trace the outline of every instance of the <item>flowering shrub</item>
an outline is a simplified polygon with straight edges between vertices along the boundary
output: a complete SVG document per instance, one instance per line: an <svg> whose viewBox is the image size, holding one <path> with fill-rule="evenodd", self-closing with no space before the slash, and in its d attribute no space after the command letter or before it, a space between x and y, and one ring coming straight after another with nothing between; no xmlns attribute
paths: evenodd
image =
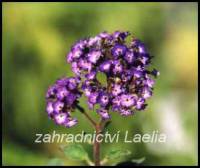
<svg viewBox="0 0 200 168"><path fill-rule="evenodd" d="M77 124L77 119L71 116L71 112L77 108L85 113L78 104L78 99L83 95L87 97L87 102L89 109L93 109L95 105L99 105L96 111L102 119L102 121L111 119L111 112L116 112L123 116L133 115L137 111L144 110L147 105L147 100L153 95L153 87L155 82L153 78L158 76L159 72L155 69L150 70L149 67L151 64L152 57L149 53L145 45L139 40L135 38L132 38L130 44L127 44L126 39L130 34L129 32L123 32L117 31L112 34L105 32L103 32L96 36L80 40L73 45L70 51L67 55L66 59L69 64L71 64L71 68L74 73L74 77L66 78L62 78L56 81L56 83L49 88L46 95L47 101L47 110L49 117L53 119L57 124L66 126L67 127L71 127ZM106 76L106 82L101 82L98 78L99 74ZM97 129L98 124L86 115Z"/></svg>

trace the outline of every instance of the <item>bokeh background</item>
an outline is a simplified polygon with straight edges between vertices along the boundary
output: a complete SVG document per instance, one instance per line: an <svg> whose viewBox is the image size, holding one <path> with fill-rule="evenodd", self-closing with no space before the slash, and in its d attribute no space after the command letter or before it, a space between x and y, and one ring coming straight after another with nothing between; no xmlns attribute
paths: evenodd
<svg viewBox="0 0 200 168"><path fill-rule="evenodd" d="M112 32L116 30L129 31L135 36L143 41L147 46L151 54L155 56L153 60L153 66L160 70L160 74L155 86L154 95L149 101L149 105L146 111L138 113L134 116L129 118L124 118L113 114L113 121L108 130L114 133L119 130L123 133L128 130L134 134L139 133L150 133L154 130L167 134L167 142L163 144L146 144L142 143L132 144L119 143L115 144L102 144L102 155L112 148L125 148L132 151L130 158L138 158L145 157L144 165L197 165L197 89L197 57L198 51L197 47L198 43L197 17L198 13L197 8L197 3L82 3L3 3L3 25L2 29L3 35L2 79L3 117L3 132L2 153L3 165L46 165L49 159L55 157L64 157L59 149L59 144L35 144L34 142L36 133L52 133L53 129L60 133L78 133L83 130L89 133L93 132L92 128L84 117L77 112L76 115L79 120L79 125L73 128L69 129L57 126L50 120L49 120L45 111L45 94L47 89L55 80L61 76L71 76L70 65L66 63L65 57L72 44L79 39L90 36L94 36L103 31ZM65 158L65 165L84 165L85 163L73 161ZM84 146L92 157L92 147L86 144ZM81 102L82 106L87 107L83 100Z"/></svg>

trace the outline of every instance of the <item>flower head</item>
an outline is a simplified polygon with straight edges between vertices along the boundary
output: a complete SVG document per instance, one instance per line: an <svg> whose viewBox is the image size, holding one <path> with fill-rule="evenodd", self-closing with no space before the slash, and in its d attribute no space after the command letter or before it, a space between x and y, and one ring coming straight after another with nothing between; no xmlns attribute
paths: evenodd
<svg viewBox="0 0 200 168"><path fill-rule="evenodd" d="M78 90L78 86L80 81L79 78L80 77L72 77L70 78L62 78L58 80L57 80L55 84L49 87L46 98L47 102L46 110L50 118L52 118L55 122L56 124L61 125L68 127L70 127L76 124L77 122L77 120L72 118L71 115L71 110L76 107L76 105L78 101L77 99L81 96L81 94Z"/></svg>
<svg viewBox="0 0 200 168"><path fill-rule="evenodd" d="M46 95L47 103L46 109L49 116L51 118L58 124L67 127L71 127L77 123L77 119L71 117L71 112L77 107L78 99L82 94L86 97L89 108L94 108L95 105L98 105L97 113L99 114L102 119L111 119L110 111L114 111L123 116L129 116L133 114L138 110L144 110L147 105L147 101L153 94L153 88L156 81L152 78L158 76L159 72L155 69L149 70L152 58L149 53L146 45L138 39L132 39L131 43L127 45L126 38L131 34L128 32L115 31L114 33L103 32L93 37L91 37L77 41L71 48L66 58L67 62L71 64L71 68L75 75L75 77L59 79L56 83L49 88ZM101 80L104 76L105 80Z"/></svg>

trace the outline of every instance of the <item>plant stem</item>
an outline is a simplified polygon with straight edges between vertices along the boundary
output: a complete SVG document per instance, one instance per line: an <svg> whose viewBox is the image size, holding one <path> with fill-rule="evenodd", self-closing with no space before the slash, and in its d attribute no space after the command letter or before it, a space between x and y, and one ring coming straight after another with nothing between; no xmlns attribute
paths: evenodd
<svg viewBox="0 0 200 168"><path fill-rule="evenodd" d="M95 128L96 132L95 142L94 143L93 150L93 154L95 165L96 166L100 166L100 142L96 140L98 139L96 138L100 133L101 135L101 131L100 124L97 124Z"/></svg>
<svg viewBox="0 0 200 168"><path fill-rule="evenodd" d="M90 122L94 127L96 127L96 123L89 115L82 107L77 104L76 106L79 111L83 114L85 115L85 116Z"/></svg>
<svg viewBox="0 0 200 168"><path fill-rule="evenodd" d="M77 104L76 106L79 111L84 114L84 115L90 122L93 126L96 132L96 135L95 140L93 146L93 155L95 166L99 166L101 165L100 162L100 146L101 142L98 141L96 137L102 133L102 131L104 128L106 121L102 120L101 119L99 123L95 122L83 108Z"/></svg>

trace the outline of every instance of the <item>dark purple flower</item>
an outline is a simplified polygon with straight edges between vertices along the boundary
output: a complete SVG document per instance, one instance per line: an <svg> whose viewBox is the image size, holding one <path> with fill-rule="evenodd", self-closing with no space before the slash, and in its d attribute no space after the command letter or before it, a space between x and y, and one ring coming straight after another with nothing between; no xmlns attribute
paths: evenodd
<svg viewBox="0 0 200 168"><path fill-rule="evenodd" d="M134 48L138 48L138 47L141 43L142 42L138 39L133 39L132 43L131 41L131 46Z"/></svg>
<svg viewBox="0 0 200 168"><path fill-rule="evenodd" d="M77 95L73 94L74 93L70 93L66 96L65 101L69 106L72 106L76 99L77 99Z"/></svg>
<svg viewBox="0 0 200 168"><path fill-rule="evenodd" d="M113 69L112 70L114 74L121 73L123 70L123 66L119 60L114 60L113 63Z"/></svg>
<svg viewBox="0 0 200 168"><path fill-rule="evenodd" d="M73 78L68 78L68 82L67 86L69 90L73 90L77 88L78 83L80 82L78 78L71 77Z"/></svg>
<svg viewBox="0 0 200 168"><path fill-rule="evenodd" d="M146 66L149 64L150 60L151 59L147 56L144 56L140 58L141 63Z"/></svg>
<svg viewBox="0 0 200 168"><path fill-rule="evenodd" d="M50 86L47 91L46 96L46 98L54 98L56 94L56 86Z"/></svg>
<svg viewBox="0 0 200 168"><path fill-rule="evenodd" d="M120 39L119 38L123 40L129 35L129 32L124 32L116 31L113 33L113 37L116 39Z"/></svg>
<svg viewBox="0 0 200 168"><path fill-rule="evenodd" d="M160 75L160 72L155 69L153 69L151 73L152 75L156 77Z"/></svg>
<svg viewBox="0 0 200 168"><path fill-rule="evenodd" d="M109 95L106 93L105 92L101 92L99 96L99 103L101 106L105 106L108 105L109 101Z"/></svg>
<svg viewBox="0 0 200 168"><path fill-rule="evenodd" d="M144 75L144 71L138 70L136 69L132 71L135 78L142 78Z"/></svg>
<svg viewBox="0 0 200 168"><path fill-rule="evenodd" d="M130 64L132 64L135 58L135 55L133 51L131 52L132 51L127 51L124 57L125 60Z"/></svg>
<svg viewBox="0 0 200 168"><path fill-rule="evenodd" d="M138 50L139 54L146 55L144 54L148 54L147 50L144 44L142 43L141 42L138 46Z"/></svg>
<svg viewBox="0 0 200 168"><path fill-rule="evenodd" d="M120 56L123 56L126 52L127 49L126 46L120 44L116 44L112 49L111 51L113 56L117 58Z"/></svg>
<svg viewBox="0 0 200 168"><path fill-rule="evenodd" d="M123 70L125 71L121 74L121 78L122 82L126 83L130 82L131 79L133 75L133 72L130 70Z"/></svg>
<svg viewBox="0 0 200 168"><path fill-rule="evenodd" d="M86 79L90 80L94 80L96 77L96 71L91 71L91 72L85 75Z"/></svg>

